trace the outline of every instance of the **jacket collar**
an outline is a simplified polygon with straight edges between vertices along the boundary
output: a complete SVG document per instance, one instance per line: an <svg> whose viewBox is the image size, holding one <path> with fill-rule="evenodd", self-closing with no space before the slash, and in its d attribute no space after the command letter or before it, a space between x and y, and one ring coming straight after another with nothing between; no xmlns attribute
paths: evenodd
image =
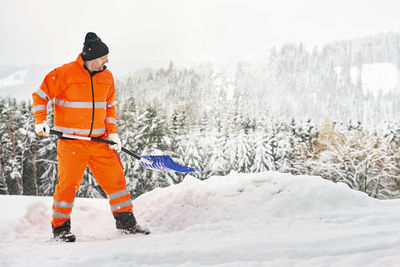
<svg viewBox="0 0 400 267"><path fill-rule="evenodd" d="M83 60L81 56L81 54L79 54L75 62L83 68L84 65Z"/></svg>
<svg viewBox="0 0 400 267"><path fill-rule="evenodd" d="M83 60L81 56L81 54L79 54L75 62L84 70L89 72L89 74L93 76L93 75L103 72L105 69L106 71L107 66L104 65L104 66L103 70L99 71L94 71L96 72L90 73L90 72L84 64Z"/></svg>

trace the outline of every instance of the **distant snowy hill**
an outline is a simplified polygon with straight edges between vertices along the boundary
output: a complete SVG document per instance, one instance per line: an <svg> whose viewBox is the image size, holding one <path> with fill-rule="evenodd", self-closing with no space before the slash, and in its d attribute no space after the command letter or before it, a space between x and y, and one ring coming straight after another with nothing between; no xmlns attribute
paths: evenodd
<svg viewBox="0 0 400 267"><path fill-rule="evenodd" d="M15 98L20 101L25 100L31 100L31 95L40 85L43 79L48 72L51 71L52 67L43 65L25 66L20 66L4 65L0 67L0 97L8 97Z"/></svg>
<svg viewBox="0 0 400 267"><path fill-rule="evenodd" d="M25 100L31 100L31 95L40 85L47 73L59 66L57 65L36 65L24 66L4 65L0 65L0 97L10 97L15 98L20 101ZM141 62L119 61L112 61L108 66L113 73L115 77L118 77L134 71L141 68L152 67L157 68L166 67L168 63L167 62L151 61Z"/></svg>
<svg viewBox="0 0 400 267"><path fill-rule="evenodd" d="M0 80L0 87L4 87L16 85L24 82L25 77L27 73L27 71L26 70L22 70L13 73L1 79Z"/></svg>
<svg viewBox="0 0 400 267"><path fill-rule="evenodd" d="M12 97L21 100L31 100L31 94L41 83L47 73L59 66L42 65L22 66L0 65L0 97ZM354 66L349 70L352 83L358 85L361 81L363 91L366 95L369 91L372 95L377 96L379 92L386 93L398 88L399 82L399 71L394 63L376 63L372 64L362 64L361 77L359 67ZM151 61L147 62L130 62L119 61L110 63L109 68L117 78L140 69L149 68L153 68L157 69L168 66L166 62ZM228 71L236 68L236 63L229 66L225 66L221 71ZM338 75L342 75L344 70L340 67L336 67L336 71Z"/></svg>
<svg viewBox="0 0 400 267"><path fill-rule="evenodd" d="M114 223L106 199L76 199L72 219L72 231L77 235L77 242L68 244L51 241L50 224L52 198L48 197L0 196L0 266L205 266L279 266L359 266L390 267L399 266L400 228L400 200L383 201L370 198L365 194L349 189L345 184L335 184L319 177L299 176L274 172L265 173L241 174L235 173L202 181L189 176L180 184L164 188L158 188L141 196L134 201L135 214L140 224L151 228L152 234L148 236L123 236L114 229Z"/></svg>

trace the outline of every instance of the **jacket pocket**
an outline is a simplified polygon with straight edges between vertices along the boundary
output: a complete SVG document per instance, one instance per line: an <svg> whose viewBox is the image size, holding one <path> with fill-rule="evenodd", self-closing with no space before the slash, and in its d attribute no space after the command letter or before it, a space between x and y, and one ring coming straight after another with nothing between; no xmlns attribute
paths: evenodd
<svg viewBox="0 0 400 267"><path fill-rule="evenodd" d="M112 80L108 78L104 77L96 77L96 84L94 85L95 89L95 95L96 101L106 101L108 95L112 85Z"/></svg>
<svg viewBox="0 0 400 267"><path fill-rule="evenodd" d="M65 91L64 92L65 100L72 102L86 102L91 101L92 97L92 92L91 83L87 81L75 80L76 81L71 81L67 82L67 87Z"/></svg>

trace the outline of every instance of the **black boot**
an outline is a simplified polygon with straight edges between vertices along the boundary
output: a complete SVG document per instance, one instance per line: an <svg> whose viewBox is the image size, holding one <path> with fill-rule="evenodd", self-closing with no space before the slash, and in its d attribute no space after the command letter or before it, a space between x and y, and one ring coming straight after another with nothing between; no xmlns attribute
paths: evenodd
<svg viewBox="0 0 400 267"><path fill-rule="evenodd" d="M130 234L131 234L139 233L147 235L151 233L150 232L148 228L143 228L139 225L138 225L134 216L132 212L114 212L113 215L116 221L116 228L123 231L123 233Z"/></svg>
<svg viewBox="0 0 400 267"><path fill-rule="evenodd" d="M71 227L71 223L70 220L67 220L66 222L61 225L56 227L52 226L53 233L54 237L55 240L61 242L75 242L76 238L75 235L70 232Z"/></svg>

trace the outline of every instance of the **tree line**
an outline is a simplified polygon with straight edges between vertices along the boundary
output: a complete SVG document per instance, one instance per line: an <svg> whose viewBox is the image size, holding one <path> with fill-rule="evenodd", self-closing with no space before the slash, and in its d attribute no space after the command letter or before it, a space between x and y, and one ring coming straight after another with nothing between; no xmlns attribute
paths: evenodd
<svg viewBox="0 0 400 267"><path fill-rule="evenodd" d="M395 198L400 196L400 126L396 124L388 124L386 129L372 130L364 127L361 122L350 122L343 123L327 122L318 126L310 120L298 121L293 119L284 121L265 116L257 118L243 117L238 113L233 113L220 120L216 118L214 127L209 128L210 119L208 114L203 114L199 121L194 124L189 119L185 111L179 110L167 116L155 106L139 107L133 97L120 104L120 115L119 129L123 145L128 149L146 154L167 154L173 157L175 161L188 166L196 167L201 170L190 174L200 179L206 179L215 175L226 175L232 171L239 172L254 172L273 171L288 172L295 174L317 175L335 182L344 182L352 188L366 193L377 198ZM0 103L1 113L0 136L2 144L0 187L0 194L52 195L57 179L56 137L47 137L37 137L33 131L33 121L29 103L17 103L11 99L2 99ZM126 154L120 153L127 180L128 188L134 197L155 188L178 183L184 178L184 174L153 171L141 167L139 163ZM103 192L88 169L85 173L77 196L85 197L105 197Z"/></svg>

